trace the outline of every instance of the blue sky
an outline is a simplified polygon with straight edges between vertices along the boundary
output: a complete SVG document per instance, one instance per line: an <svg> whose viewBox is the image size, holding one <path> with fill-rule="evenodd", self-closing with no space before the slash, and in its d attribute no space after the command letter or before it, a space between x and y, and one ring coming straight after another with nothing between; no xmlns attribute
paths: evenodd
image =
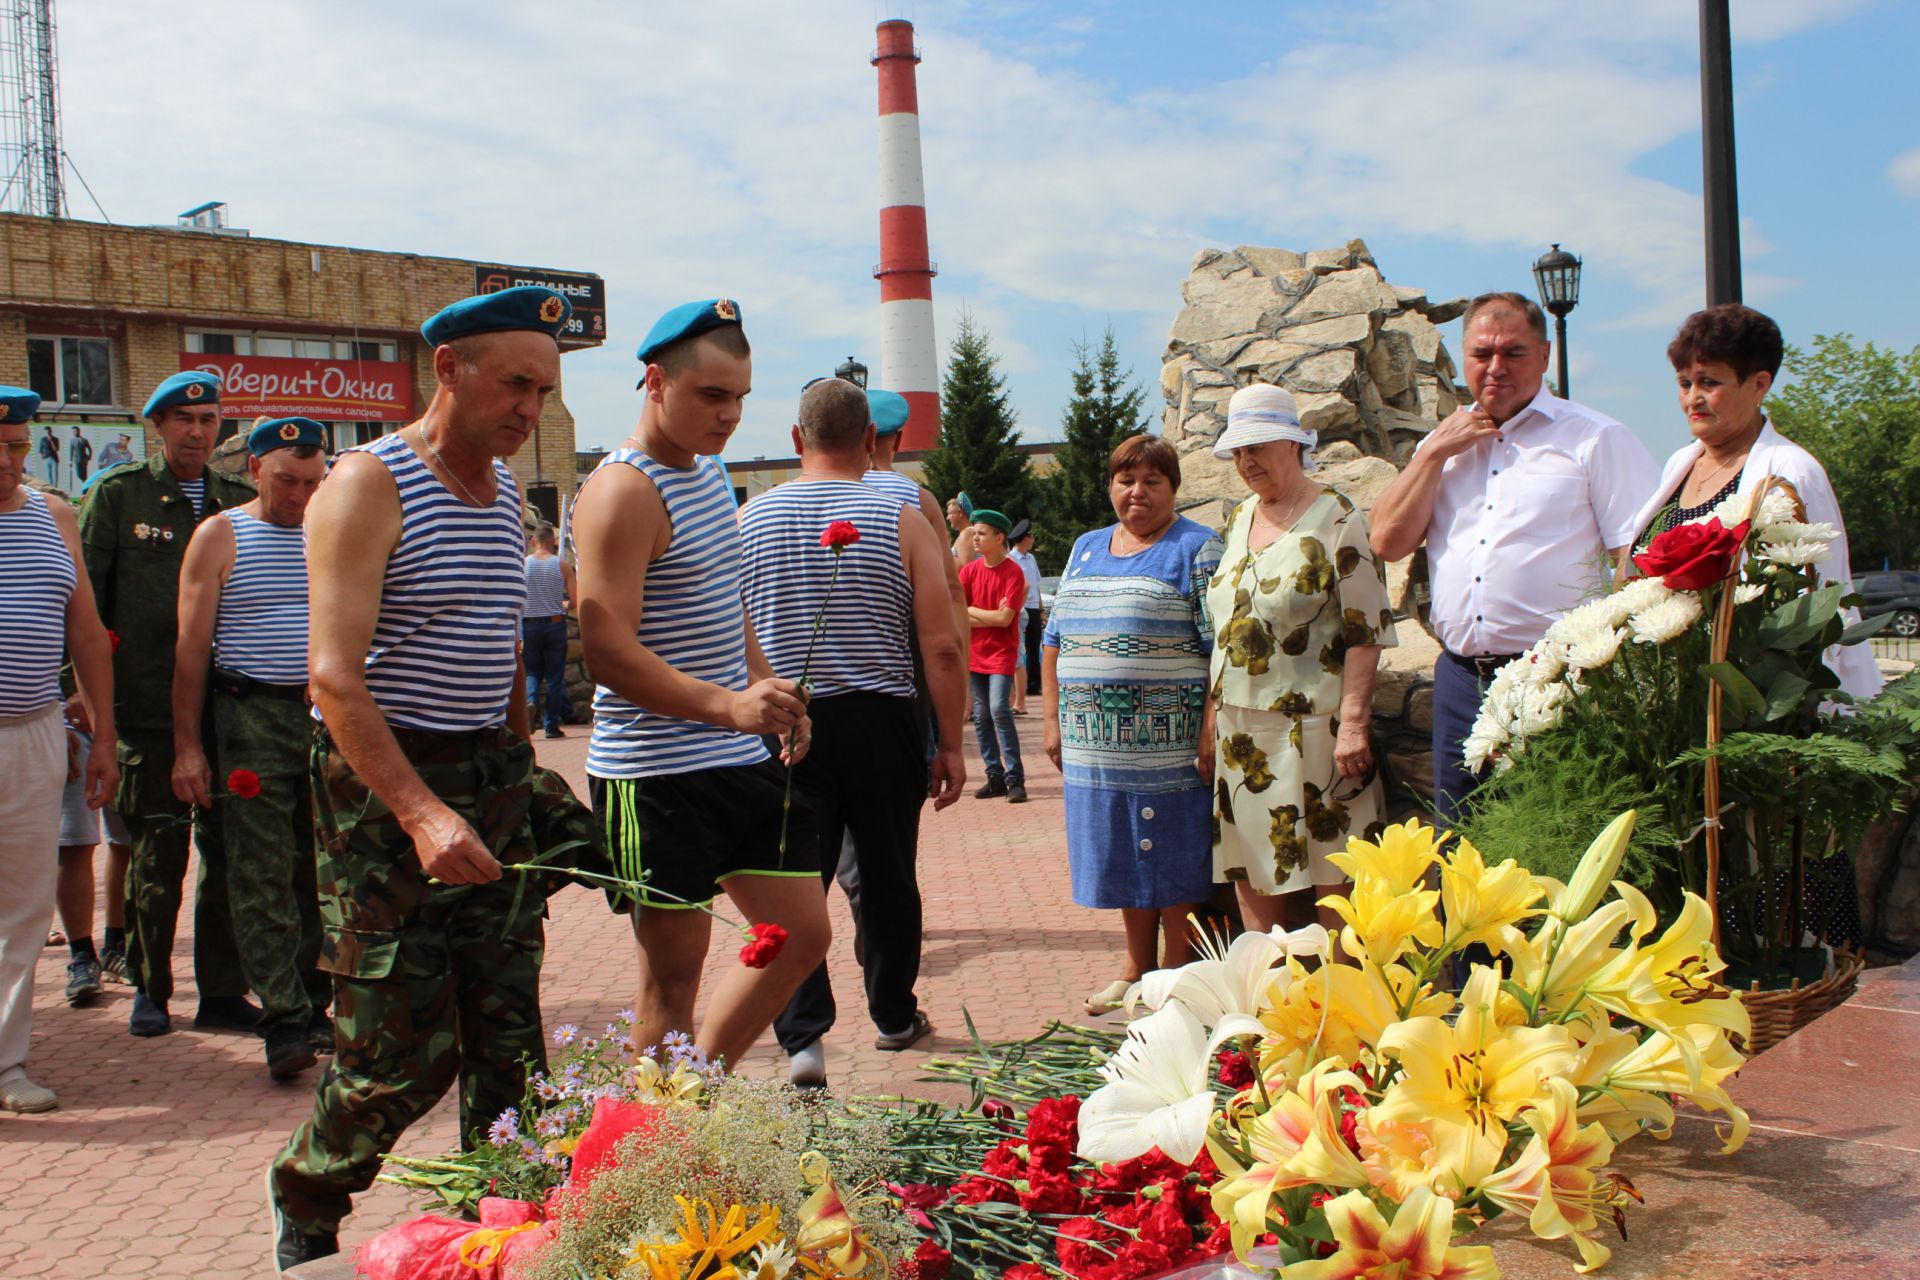
<svg viewBox="0 0 1920 1280"><path fill-rule="evenodd" d="M1072 344L1112 325L1135 375L1151 389L1188 261L1200 247L1253 243L1303 250L1363 237L1389 280L1441 297L1530 284L1529 263L1555 239L1585 258L1585 287L1569 340L1575 394L1633 425L1662 457L1684 437L1662 352L1673 327L1702 299L1696 8L1685 0L1486 0L1215 4L811 1L721 0L695 7L582 0L562 6L208 0L184 10L124 1L60 7L65 146L114 221L161 222L209 197L228 200L236 224L276 237L599 271L609 281L609 346L566 358L565 391L584 447L623 438L635 413L633 349L659 311L691 297L737 297L756 346L756 391L729 457L783 454L799 385L852 352L878 363L873 23L891 15L916 21L938 335L944 345L963 304L991 331L1027 439L1053 439L1067 395ZM1736 0L1735 78L1747 300L1776 316L1792 342L1839 330L1903 349L1920 342L1912 293L1920 271L1920 99L1912 84L1920 6L1903 0ZM76 216L98 216L84 192L73 192Z"/></svg>

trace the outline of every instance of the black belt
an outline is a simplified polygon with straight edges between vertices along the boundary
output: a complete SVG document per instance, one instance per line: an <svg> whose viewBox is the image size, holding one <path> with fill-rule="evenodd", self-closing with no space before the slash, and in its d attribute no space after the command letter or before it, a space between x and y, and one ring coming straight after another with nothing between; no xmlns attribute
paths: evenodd
<svg viewBox="0 0 1920 1280"><path fill-rule="evenodd" d="M1479 679L1485 680L1492 676L1499 668L1521 656L1517 654L1469 656L1461 655L1442 649L1443 656L1458 665L1474 671Z"/></svg>
<svg viewBox="0 0 1920 1280"><path fill-rule="evenodd" d="M304 703L307 699L307 684L279 684L260 681L237 671L214 667L212 685L218 692L237 698L257 696Z"/></svg>

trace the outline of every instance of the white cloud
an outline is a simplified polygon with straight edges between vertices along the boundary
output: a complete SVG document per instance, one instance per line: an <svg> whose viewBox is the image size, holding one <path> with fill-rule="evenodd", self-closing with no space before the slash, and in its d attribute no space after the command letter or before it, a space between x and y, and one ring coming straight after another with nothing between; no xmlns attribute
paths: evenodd
<svg viewBox="0 0 1920 1280"><path fill-rule="evenodd" d="M1913 148L1895 156L1887 166L1886 175L1889 182L1898 194L1907 199L1920 199L1920 148Z"/></svg>

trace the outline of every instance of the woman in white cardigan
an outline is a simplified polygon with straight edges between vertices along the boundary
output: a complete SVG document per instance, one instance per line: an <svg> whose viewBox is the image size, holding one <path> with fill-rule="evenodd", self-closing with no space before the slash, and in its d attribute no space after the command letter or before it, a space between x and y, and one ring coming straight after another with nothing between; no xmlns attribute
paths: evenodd
<svg viewBox="0 0 1920 1280"><path fill-rule="evenodd" d="M1818 567L1824 580L1850 584L1851 572L1844 521L1825 470L1809 452L1780 435L1767 420L1761 404L1774 382L1784 352L1778 325L1764 314L1738 304L1725 304L1690 315L1668 348L1668 356L1676 372L1680 403L1694 439L1668 458L1659 486L1639 512L1634 550L1638 552L1660 532L1703 516L1731 495L1748 495L1771 475L1791 482L1806 510L1806 520L1831 524L1839 533L1829 558ZM1860 700L1878 694L1884 681L1866 643L1829 649L1827 659L1845 692Z"/></svg>

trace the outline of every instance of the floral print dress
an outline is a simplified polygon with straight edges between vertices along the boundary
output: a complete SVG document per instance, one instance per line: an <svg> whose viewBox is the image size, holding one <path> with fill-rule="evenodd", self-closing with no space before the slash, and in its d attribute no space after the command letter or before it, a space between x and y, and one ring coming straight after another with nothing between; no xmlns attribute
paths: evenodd
<svg viewBox="0 0 1920 1280"><path fill-rule="evenodd" d="M1210 669L1210 692L1216 703L1216 766L1213 831L1214 875L1270 895L1336 883L1342 876L1325 858L1355 835L1373 836L1383 823L1382 792L1377 776L1345 780L1334 763L1335 723L1342 695L1345 655L1350 647L1396 645L1382 567L1372 555L1366 518L1345 495L1328 489L1312 502L1289 530L1255 552L1247 545L1259 499L1250 496L1233 511L1225 530L1225 552L1206 594L1216 633Z"/></svg>

